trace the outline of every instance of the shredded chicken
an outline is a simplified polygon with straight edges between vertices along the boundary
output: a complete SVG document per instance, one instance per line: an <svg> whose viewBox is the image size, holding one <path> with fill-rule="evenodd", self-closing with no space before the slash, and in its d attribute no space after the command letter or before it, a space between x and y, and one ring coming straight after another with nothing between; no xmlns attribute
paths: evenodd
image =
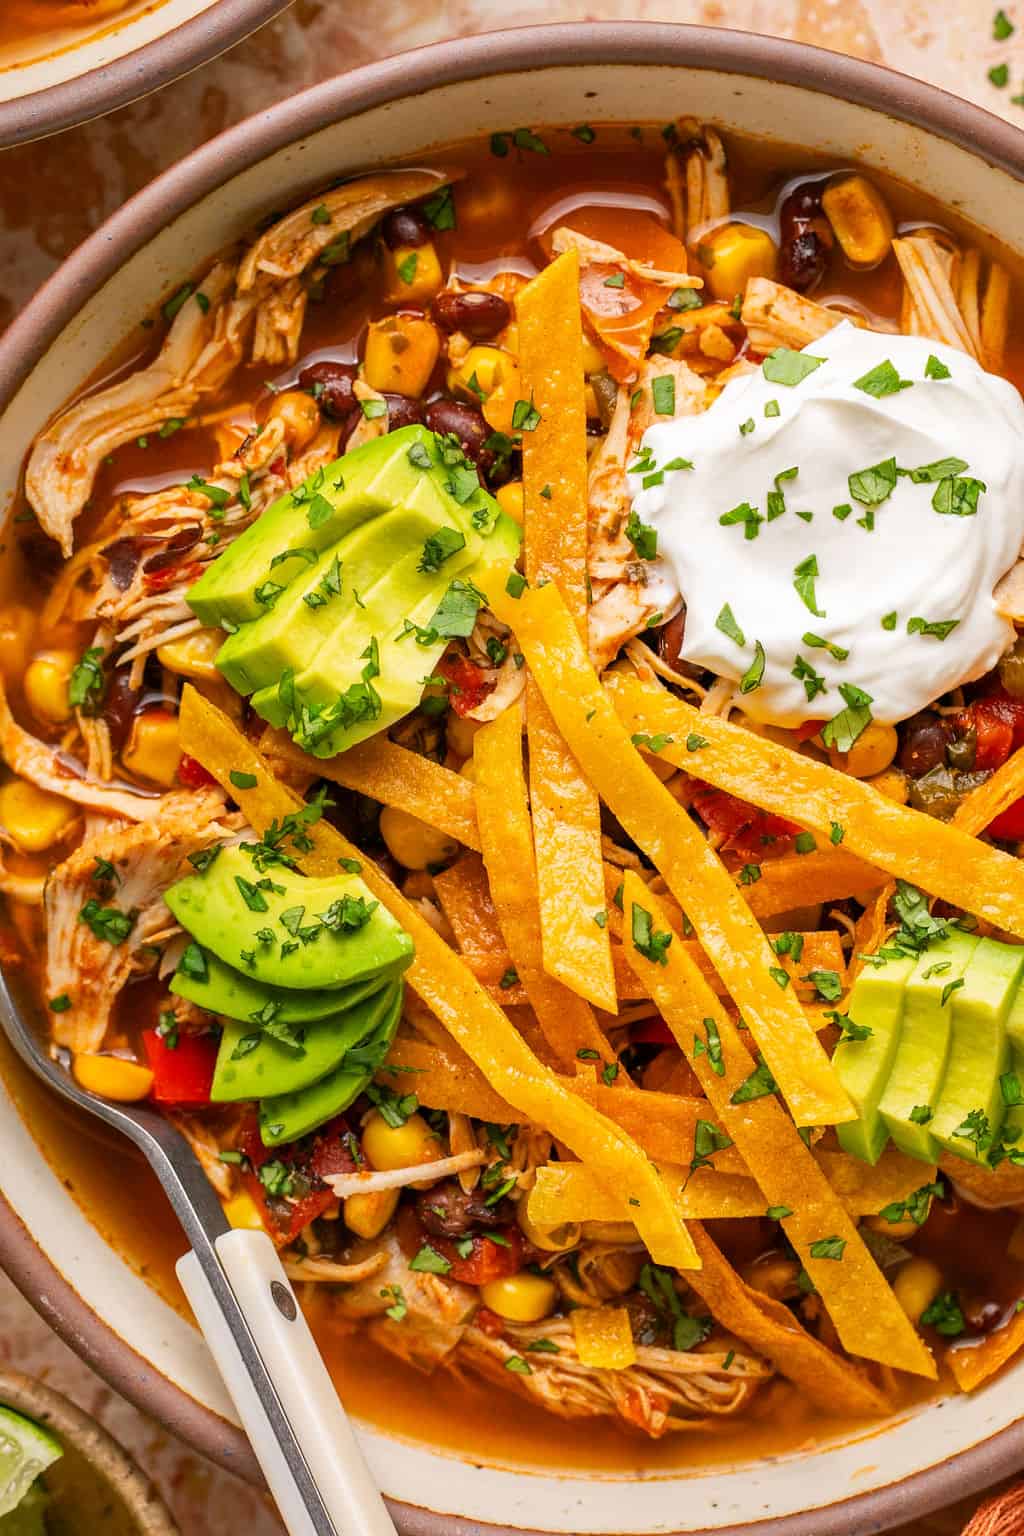
<svg viewBox="0 0 1024 1536"><path fill-rule="evenodd" d="M824 307L769 279L757 277L748 280L741 310L741 319L747 330L750 343L755 352L766 354L778 347L799 350L835 327L844 316L838 312Z"/></svg>
<svg viewBox="0 0 1024 1536"><path fill-rule="evenodd" d="M338 1310L346 1317L371 1320L369 1332L381 1346L428 1373L447 1360L457 1348L479 1302L476 1289L427 1273L412 1270L395 1233L388 1232L374 1251L384 1256L384 1261L369 1279L353 1285L338 1294ZM399 1323L384 1315L399 1296L406 1310Z"/></svg>
<svg viewBox="0 0 1024 1536"><path fill-rule="evenodd" d="M93 811L135 822L152 822L163 814L167 797L110 785L90 778L82 765L66 757L59 749L38 740L17 724L10 710L3 685L0 678L0 755L14 773L41 788Z"/></svg>
<svg viewBox="0 0 1024 1536"><path fill-rule="evenodd" d="M666 185L671 207L674 233L688 245L692 244L701 230L728 217L731 209L725 149L716 130L691 118L683 118L676 126L675 140L666 158Z"/></svg>
<svg viewBox="0 0 1024 1536"><path fill-rule="evenodd" d="M186 856L226 836L230 829L217 820L224 803L216 791L166 795L155 819L87 837L66 861L56 867L46 883L44 898L47 927L46 995L68 995L70 1008L53 1016L52 1029L58 1042L78 1052L93 1052L101 1047L117 996L132 975L152 968L157 956L147 949L173 922L162 898ZM91 900L101 910L92 927L81 914ZM107 863L113 866L115 879L101 878ZM126 917L132 922L126 937L118 933ZM115 912L114 927L104 923L103 913Z"/></svg>
<svg viewBox="0 0 1024 1536"><path fill-rule="evenodd" d="M614 1416L655 1438L671 1430L707 1428L717 1419L743 1411L761 1384L773 1375L771 1367L740 1344L719 1345L705 1353L638 1346L636 1364L624 1370L602 1370L582 1365L578 1358L570 1320L551 1319L533 1325L508 1325L498 1338L473 1325L467 1329L455 1354L454 1365L468 1368L507 1387L511 1384L532 1401L563 1418ZM507 1362L516 1358L529 1364L529 1373L509 1370ZM543 1338L558 1350L530 1348Z"/></svg>
<svg viewBox="0 0 1024 1536"><path fill-rule="evenodd" d="M325 1256L303 1257L299 1258L290 1256L284 1259L284 1266L289 1278L295 1281L351 1285L377 1277L389 1262L386 1251L379 1251L351 1264L340 1263Z"/></svg>
<svg viewBox="0 0 1024 1536"><path fill-rule="evenodd" d="M553 253L557 256L572 248L577 251L581 268L592 264L617 266L644 282L675 289L681 287L689 288L701 286L701 280L683 271L656 269L652 264L630 258L613 246L592 238L566 226L560 226L554 232L551 239Z"/></svg>
<svg viewBox="0 0 1024 1536"><path fill-rule="evenodd" d="M905 333L924 336L960 349L977 359L978 349L959 307L954 289L956 253L929 231L922 231L916 234L893 240L893 248L906 284L906 296L902 328Z"/></svg>
<svg viewBox="0 0 1024 1536"><path fill-rule="evenodd" d="M326 1176L325 1181L339 1199L359 1194L368 1194L420 1184L426 1179L435 1180L459 1173L465 1169L478 1167L487 1161L487 1154L479 1149L473 1149L427 1163L390 1170L367 1170Z"/></svg>

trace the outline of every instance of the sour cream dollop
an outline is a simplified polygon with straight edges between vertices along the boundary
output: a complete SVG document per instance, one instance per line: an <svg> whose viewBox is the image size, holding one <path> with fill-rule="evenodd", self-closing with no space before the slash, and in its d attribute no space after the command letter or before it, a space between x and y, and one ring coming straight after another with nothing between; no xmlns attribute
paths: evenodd
<svg viewBox="0 0 1024 1536"><path fill-rule="evenodd" d="M992 589L1018 557L1024 537L1024 402L1010 382L987 372L964 353L923 338L875 333L844 322L800 353L777 353L751 373L730 382L706 412L652 425L629 475L635 514L657 532L658 558L650 574L676 588L688 605L682 657L743 685L736 702L750 717L782 725L834 717L866 693L871 717L887 723L905 719L953 687L986 673L1014 640L1013 626L996 611Z"/></svg>

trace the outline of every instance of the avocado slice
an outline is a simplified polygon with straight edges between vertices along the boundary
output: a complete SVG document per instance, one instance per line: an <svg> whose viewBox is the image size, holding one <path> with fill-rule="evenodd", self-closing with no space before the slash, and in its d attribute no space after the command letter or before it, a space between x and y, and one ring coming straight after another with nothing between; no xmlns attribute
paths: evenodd
<svg viewBox="0 0 1024 1536"><path fill-rule="evenodd" d="M920 956L906 984L902 1029L890 1073L880 1104L882 1116L896 1146L906 1154L928 1162L937 1162L940 1148L929 1127L939 1101L947 1067L952 1026L952 1001L957 991L947 991L951 984L961 979L979 941L977 937L952 928L945 937L932 943Z"/></svg>
<svg viewBox="0 0 1024 1536"><path fill-rule="evenodd" d="M906 983L916 966L916 955L892 956L877 966L866 966L859 976L848 999L847 1011L855 1023L872 1030L866 1039L840 1041L833 1055L833 1064L846 1091L858 1111L858 1119L836 1127L842 1150L875 1165L889 1139L889 1131L879 1111L879 1101L890 1075L899 1042L902 1025Z"/></svg>
<svg viewBox="0 0 1024 1536"><path fill-rule="evenodd" d="M386 968L408 964L413 954L412 940L385 908L375 901L358 874L312 879L275 864L262 876L249 854L236 847L225 847L204 871L185 877L167 890L164 901L181 924L199 943L242 974L273 986L311 990L336 987L370 978ZM345 919L355 921L359 913L343 910L361 900L371 908L369 918L358 927L344 926ZM330 911L333 921L327 925L316 920Z"/></svg>
<svg viewBox="0 0 1024 1536"><path fill-rule="evenodd" d="M980 940L963 974L964 986L953 995L950 1050L945 1079L929 1130L942 1147L958 1156L984 1164L990 1141L980 1147L969 1137L954 1134L974 1111L981 1111L987 1120L991 1141L997 1137L1006 1111L999 1081L1010 1065L1010 1048L1006 1033L1006 1018L1017 995L1024 964L1024 946L1009 945L986 938Z"/></svg>
<svg viewBox="0 0 1024 1536"><path fill-rule="evenodd" d="M389 999L386 1012L373 1033L360 1044L349 1050L334 1071L310 1086L295 1093L287 1093L262 1099L259 1112L261 1138L265 1146L278 1146L297 1140L346 1109L366 1087L380 1063L384 1060L393 1041L402 1012L403 986L400 981L389 988Z"/></svg>
<svg viewBox="0 0 1024 1536"><path fill-rule="evenodd" d="M396 978L401 968L391 967L366 979L336 988L299 991L275 987L235 970L211 952L205 951L206 979L178 970L170 983L171 992L192 1002L211 1013L233 1020L250 1021L270 1003L277 1009L275 1016L284 1023L297 1024L308 1023L334 1015L354 1006Z"/></svg>
<svg viewBox="0 0 1024 1536"><path fill-rule="evenodd" d="M387 583L394 611L403 614L422 591L435 589L439 579L417 573L425 542L452 521L449 503L429 477L423 476L403 504L366 522L324 552L303 577L296 578L261 619L242 625L225 640L217 657L217 667L237 691L246 694L277 683L286 669L299 673L331 637L356 622L382 582ZM467 542L445 562L443 570L457 574L474 561L480 547L479 537L456 530ZM408 558L395 562L401 551L409 551Z"/></svg>
<svg viewBox="0 0 1024 1536"><path fill-rule="evenodd" d="M206 625L238 624L259 618L268 610L254 595L267 581L282 588L308 570L308 561L300 555L273 565L274 558L291 549L323 551L360 523L393 506L398 484L411 489L418 473L408 459L408 448L422 436L431 437L425 428L415 426L371 440L308 478L301 486L279 498L209 566L185 597L196 616Z"/></svg>
<svg viewBox="0 0 1024 1536"><path fill-rule="evenodd" d="M212 1102L235 1102L270 1095L294 1094L308 1088L338 1067L348 1050L372 1036L393 1008L394 983L390 983L347 1010L301 1026L301 1049L292 1049L251 1022L229 1021L224 1028L218 1053L211 1093Z"/></svg>

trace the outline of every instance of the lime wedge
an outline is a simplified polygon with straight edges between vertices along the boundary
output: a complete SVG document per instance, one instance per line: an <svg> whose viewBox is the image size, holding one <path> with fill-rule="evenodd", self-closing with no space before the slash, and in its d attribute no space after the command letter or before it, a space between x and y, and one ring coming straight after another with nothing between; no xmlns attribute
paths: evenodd
<svg viewBox="0 0 1024 1536"><path fill-rule="evenodd" d="M46 1511L50 1503L50 1497L40 1483L34 1483L27 1492L18 1507L8 1515L0 1516L0 1536L47 1536Z"/></svg>
<svg viewBox="0 0 1024 1536"><path fill-rule="evenodd" d="M38 1476L63 1455L61 1444L48 1432L30 1420L7 1408L0 1406L0 1516L6 1515L16 1509Z"/></svg>

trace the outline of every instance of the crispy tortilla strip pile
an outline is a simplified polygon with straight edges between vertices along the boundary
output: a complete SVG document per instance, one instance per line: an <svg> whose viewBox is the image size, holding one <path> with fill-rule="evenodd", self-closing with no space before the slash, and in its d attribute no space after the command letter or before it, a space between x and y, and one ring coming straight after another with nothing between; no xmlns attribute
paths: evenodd
<svg viewBox="0 0 1024 1536"><path fill-rule="evenodd" d="M478 731L474 746L477 816L492 901L516 971L552 1051L563 1068L573 1072L581 1062L596 1056L604 1063L615 1062L615 1054L598 1025L591 1005L548 972L542 948L537 873L523 765L521 716L518 703Z"/></svg>
<svg viewBox="0 0 1024 1536"><path fill-rule="evenodd" d="M634 945L626 949L699 1080L725 1131L739 1149L769 1208L777 1211L787 1236L821 1296L844 1347L852 1353L933 1379L936 1373L932 1358L860 1237L848 1211L797 1132L720 1003L680 946L670 944L658 964L644 957ZM654 931L666 931L667 918L657 899L632 872L626 874L624 898L628 924L637 910L646 913ZM934 1176L934 1169L920 1168L922 1186Z"/></svg>
<svg viewBox="0 0 1024 1536"><path fill-rule="evenodd" d="M756 1039L798 1125L817 1126L845 1122L856 1115L784 972L782 986L774 953L728 872L685 810L645 764L620 723L590 663L571 618L553 582L512 599L505 592L489 594L493 608L512 627L548 705L581 766L627 833L649 855L687 916Z"/></svg>
<svg viewBox="0 0 1024 1536"><path fill-rule="evenodd" d="M547 267L516 296L523 395L540 418L522 433L525 567L529 581L555 581L583 637L587 629L588 503L584 379L577 251L569 249ZM526 694L532 809L544 968L552 976L603 1010L614 1014L617 1004L609 936L593 920L604 904L599 802L560 734L536 685L528 678Z"/></svg>
<svg viewBox="0 0 1024 1536"><path fill-rule="evenodd" d="M943 822L880 795L871 785L716 717L701 714L659 686L623 675L609 676L608 692L626 732L665 732L673 738L660 755L677 766L765 810L794 821L827 839L836 824L843 829L843 848L896 878L901 878L1019 938L1024 938L1024 867L1018 859L978 841L960 824ZM697 730L708 742L696 754L685 751L686 735Z"/></svg>
<svg viewBox="0 0 1024 1536"><path fill-rule="evenodd" d="M544 1067L530 1051L501 1009L491 1001L463 962L381 872L323 820L309 830L312 851L297 853L297 862L308 874L325 875L337 871L339 859L357 859L372 894L395 916L415 942L416 958L405 976L412 987L482 1071L490 1084L531 1122L543 1126L614 1187L627 1177L639 1203L633 1219L657 1262L689 1269L699 1263L691 1240L656 1169L627 1134ZM274 777L266 760L230 720L189 686L182 696L180 730L182 749L197 760L235 799L253 827L262 834L273 824L302 809L303 802ZM255 788L241 788L236 781L240 774L256 775Z"/></svg>

